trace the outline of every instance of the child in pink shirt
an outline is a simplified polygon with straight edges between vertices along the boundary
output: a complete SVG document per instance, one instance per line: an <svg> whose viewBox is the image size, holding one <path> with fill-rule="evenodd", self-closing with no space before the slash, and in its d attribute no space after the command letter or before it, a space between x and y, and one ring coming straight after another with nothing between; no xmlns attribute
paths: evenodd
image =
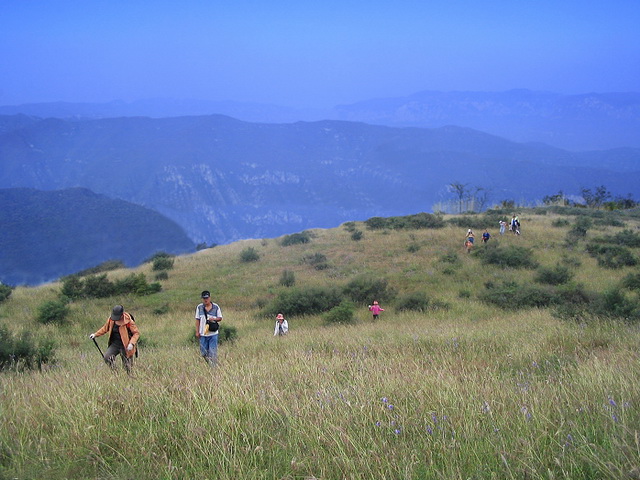
<svg viewBox="0 0 640 480"><path fill-rule="evenodd" d="M373 304L368 306L373 315L373 320L377 320L379 316L380 312L384 311L384 309L379 306L378 301L374 301Z"/></svg>

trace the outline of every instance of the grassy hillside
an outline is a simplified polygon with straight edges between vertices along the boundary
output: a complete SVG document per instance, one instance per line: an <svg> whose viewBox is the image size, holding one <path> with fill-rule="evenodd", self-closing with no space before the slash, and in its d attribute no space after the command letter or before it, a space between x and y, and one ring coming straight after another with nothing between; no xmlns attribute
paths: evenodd
<svg viewBox="0 0 640 480"><path fill-rule="evenodd" d="M0 307L0 322L17 336L22 330L57 341L56 359L39 370L6 370L0 374L0 478L173 478L272 479L405 478L532 478L599 479L640 478L640 406L637 291L630 280L638 273L638 266L606 267L586 251L610 238L635 240L640 217L583 210L523 211L521 236L498 235L496 211L485 216L446 217L444 227L431 229L370 229L361 221L309 233L309 243L282 246L283 238L244 241L177 257L160 294L72 301L69 323L61 326L38 323L38 306L59 296L61 284L16 289ZM386 280L388 287L380 320L373 322L365 302L356 302L353 323L328 324L322 312L288 317L291 334L274 338L271 311L283 297L313 288L322 296L362 278ZM134 314L144 339L132 379L121 371L110 373L88 336L104 322L115 302ZM212 371L200 357L193 339L195 307L202 289L209 289L224 313L224 324L237 328L237 340L220 345L220 366ZM493 244L499 244L498 258L510 258L516 251L538 264L533 268L515 268L485 263ZM511 285L514 297L524 291L539 300L551 295L548 306L530 308L494 300ZM565 265L573 278L554 286L535 279L552 277L547 271ZM468 255L462 248L468 223L476 230L476 250ZM422 310L400 309L418 291L429 301ZM295 285L287 287L280 282L284 270L294 273ZM152 281L156 273L148 263L136 270ZM482 246L480 236L485 222L494 238ZM108 273L112 280L130 275L130 269ZM637 245L624 246L633 259L640 254ZM260 258L243 262L249 248Z"/></svg>

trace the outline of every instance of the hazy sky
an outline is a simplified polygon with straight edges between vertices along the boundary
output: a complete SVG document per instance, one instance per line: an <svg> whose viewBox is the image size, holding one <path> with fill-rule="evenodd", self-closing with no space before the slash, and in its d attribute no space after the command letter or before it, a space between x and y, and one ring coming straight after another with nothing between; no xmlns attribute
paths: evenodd
<svg viewBox="0 0 640 480"><path fill-rule="evenodd" d="M520 88L568 93L640 91L640 0L415 0L311 1L299 0L0 0L0 105L50 101L106 102L117 99L127 101L156 97L248 101L295 106L327 107L371 98L404 96L423 90L469 90L498 91Z"/></svg>

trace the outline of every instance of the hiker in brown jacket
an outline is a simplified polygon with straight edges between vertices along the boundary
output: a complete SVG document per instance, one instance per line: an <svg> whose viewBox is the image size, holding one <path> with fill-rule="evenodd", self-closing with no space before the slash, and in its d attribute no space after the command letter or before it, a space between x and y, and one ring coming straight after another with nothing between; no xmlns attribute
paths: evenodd
<svg viewBox="0 0 640 480"><path fill-rule="evenodd" d="M124 311L123 305L115 305L111 314L104 325L97 331L89 336L92 339L108 333L109 338L108 347L104 355L104 360L113 370L116 367L115 362L116 357L120 354L127 373L130 373L138 339L140 335L137 327L131 315Z"/></svg>

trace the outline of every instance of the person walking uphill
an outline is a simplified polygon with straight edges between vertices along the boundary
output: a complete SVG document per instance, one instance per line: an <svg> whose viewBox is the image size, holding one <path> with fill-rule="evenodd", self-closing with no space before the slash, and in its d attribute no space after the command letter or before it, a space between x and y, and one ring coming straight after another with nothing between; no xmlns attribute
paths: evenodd
<svg viewBox="0 0 640 480"><path fill-rule="evenodd" d="M219 328L218 323L223 319L220 307L215 303L211 302L210 296L210 292L205 290L201 294L202 302L196 308L195 319L196 336L199 340L201 356L212 366L217 365L217 352Z"/></svg>
<svg viewBox="0 0 640 480"><path fill-rule="evenodd" d="M117 305L113 307L111 315L100 329L90 335L91 340L108 333L108 347L103 356L104 360L112 369L116 368L115 362L118 355L121 355L123 363L127 373L131 373L133 358L136 352L137 344L140 334L138 328L130 314L124 310L123 305Z"/></svg>
<svg viewBox="0 0 640 480"><path fill-rule="evenodd" d="M282 336L287 334L288 332L288 323L286 319L284 317L282 313L279 313L276 317L276 321L275 325L274 336L278 336L278 335Z"/></svg>
<svg viewBox="0 0 640 480"><path fill-rule="evenodd" d="M371 311L373 316L373 320L377 320L379 317L380 312L384 311L384 309L380 307L378 301L374 301L373 304L368 306L369 310L370 311Z"/></svg>

